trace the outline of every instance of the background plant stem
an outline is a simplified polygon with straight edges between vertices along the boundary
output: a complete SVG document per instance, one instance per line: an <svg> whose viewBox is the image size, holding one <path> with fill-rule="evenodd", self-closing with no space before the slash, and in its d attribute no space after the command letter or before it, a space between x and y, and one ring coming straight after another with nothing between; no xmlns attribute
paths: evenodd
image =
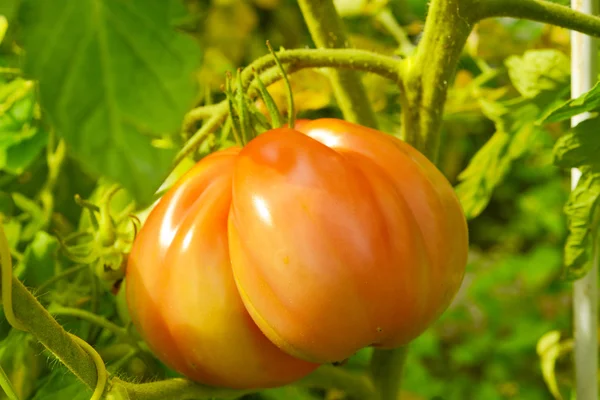
<svg viewBox="0 0 600 400"><path fill-rule="evenodd" d="M583 33L591 36L600 37L600 18L590 14L586 14L574 9L548 1L534 0L487 0L479 3L476 8L477 12L475 16L479 20L484 18L497 17L509 17L527 19L559 26Z"/></svg>
<svg viewBox="0 0 600 400"><path fill-rule="evenodd" d="M349 48L349 42L344 29L343 23L337 13L332 0L299 0L298 2L313 40L318 48ZM343 113L346 120L370 127L377 128L377 122L361 79L360 75L353 71L341 71L334 70L330 71L333 90L339 106Z"/></svg>

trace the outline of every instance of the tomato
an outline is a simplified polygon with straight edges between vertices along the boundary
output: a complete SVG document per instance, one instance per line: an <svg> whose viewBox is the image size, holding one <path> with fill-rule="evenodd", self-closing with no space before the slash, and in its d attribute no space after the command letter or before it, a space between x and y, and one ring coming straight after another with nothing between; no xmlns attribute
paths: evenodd
<svg viewBox="0 0 600 400"><path fill-rule="evenodd" d="M296 126L300 131L283 128L267 131L248 143L237 156L233 172L232 201L229 216L229 252L235 279L246 308L263 332L279 347L294 356L314 362L330 362L343 360L366 346L393 348L407 343L418 336L441 315L457 292L463 279L468 253L468 234L465 216L451 185L439 170L419 152L404 142L384 133L340 120L322 119Z"/></svg>
<svg viewBox="0 0 600 400"><path fill-rule="evenodd" d="M468 235L465 217L451 185L437 168L410 145L381 132L336 119L304 120L293 129L279 128L262 133L243 147L218 151L200 161L171 188L149 215L134 244L127 269L127 297L132 321L157 356L175 369L200 382L242 388L273 386L290 382L312 371L320 363L342 361L366 346L390 348L405 344L419 335L441 315L456 294L463 278L468 253Z"/></svg>
<svg viewBox="0 0 600 400"><path fill-rule="evenodd" d="M253 321L244 307L233 278L229 255L227 224L231 200L232 173L239 148L233 148L207 156L186 173L167 193L150 212L135 241L128 259L126 278L126 290L127 304L132 322L156 356L173 369L192 379L205 384L242 389L262 388L282 385L297 380L315 369L318 365L297 359L283 352L268 340Z"/></svg>

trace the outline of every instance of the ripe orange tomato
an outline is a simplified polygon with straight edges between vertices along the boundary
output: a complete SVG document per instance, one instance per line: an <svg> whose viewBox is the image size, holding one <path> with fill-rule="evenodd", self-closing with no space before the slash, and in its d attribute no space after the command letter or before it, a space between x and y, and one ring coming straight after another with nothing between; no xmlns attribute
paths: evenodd
<svg viewBox="0 0 600 400"><path fill-rule="evenodd" d="M169 191L150 214L134 244L127 271L127 295L132 321L158 357L181 373L204 383L243 388L274 386L295 380L315 369L316 364L344 360L358 350L371 345L388 348L404 344L421 334L447 307L461 284L467 259L468 237L465 216L450 184L436 167L411 146L389 135L340 120L322 119L297 125L296 129L280 128L263 133L243 147L216 152L202 160Z"/></svg>
<svg viewBox="0 0 600 400"><path fill-rule="evenodd" d="M205 384L241 389L265 388L282 385L295 381L315 369L317 365L299 360L281 351L264 336L248 314L238 293L232 274L229 257L227 223L231 200L232 173L239 148L231 148L208 156L190 170L175 184L150 213L136 239L128 260L126 283L127 304L134 325L157 357L174 369L192 379Z"/></svg>
<svg viewBox="0 0 600 400"><path fill-rule="evenodd" d="M314 362L340 361L369 345L390 348L405 344L421 334L447 308L462 282L468 254L468 234L465 216L451 185L439 170L419 152L404 142L384 133L340 120L320 119L297 127L300 131L283 128L266 132L248 143L237 155L233 172L232 202L229 217L229 252L238 289L251 316L265 334L279 347L294 356Z"/></svg>

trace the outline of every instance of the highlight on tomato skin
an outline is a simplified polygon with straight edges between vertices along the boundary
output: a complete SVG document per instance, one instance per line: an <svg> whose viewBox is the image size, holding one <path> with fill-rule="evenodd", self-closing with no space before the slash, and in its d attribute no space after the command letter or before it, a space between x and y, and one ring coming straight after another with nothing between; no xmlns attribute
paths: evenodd
<svg viewBox="0 0 600 400"><path fill-rule="evenodd" d="M210 155L201 161L177 182L151 212L136 239L129 260L126 279L127 301L133 323L156 356L169 366L189 378L208 385L244 389L266 388L284 385L300 379L319 366L293 358L280 350L265 337L247 313L237 291L232 275L228 253L227 223L231 194L231 176L234 160L239 149L233 148Z"/></svg>
<svg viewBox="0 0 600 400"><path fill-rule="evenodd" d="M387 134L340 120L321 119L295 127L301 131L282 128L264 133L246 145L236 157L233 175L232 204L229 216L229 248L234 276L244 303L254 320L269 339L291 355L314 362L334 362L348 358L361 348L373 345L385 348L393 348L407 343L418 336L434 322L450 304L462 281L468 255L468 234L465 216L451 185L437 168L411 146Z"/></svg>

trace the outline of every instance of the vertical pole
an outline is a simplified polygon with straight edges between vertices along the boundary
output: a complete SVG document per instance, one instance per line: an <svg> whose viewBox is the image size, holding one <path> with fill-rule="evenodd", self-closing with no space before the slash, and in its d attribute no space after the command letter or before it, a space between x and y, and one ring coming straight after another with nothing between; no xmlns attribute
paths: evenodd
<svg viewBox="0 0 600 400"><path fill-rule="evenodd" d="M574 335L575 344L574 351L576 390L576 399L581 400L598 400L598 333L598 266L597 247L594 243L594 263L588 274L574 283L573 301ZM597 80L598 68L597 63L598 51L595 39L582 33L571 32L571 52L572 98L577 97L591 89ZM573 9L590 14L597 14L600 0L571 0L571 5ZM578 169L572 169L572 188L576 187L581 174ZM572 118L570 125L574 126L590 116L586 113Z"/></svg>

